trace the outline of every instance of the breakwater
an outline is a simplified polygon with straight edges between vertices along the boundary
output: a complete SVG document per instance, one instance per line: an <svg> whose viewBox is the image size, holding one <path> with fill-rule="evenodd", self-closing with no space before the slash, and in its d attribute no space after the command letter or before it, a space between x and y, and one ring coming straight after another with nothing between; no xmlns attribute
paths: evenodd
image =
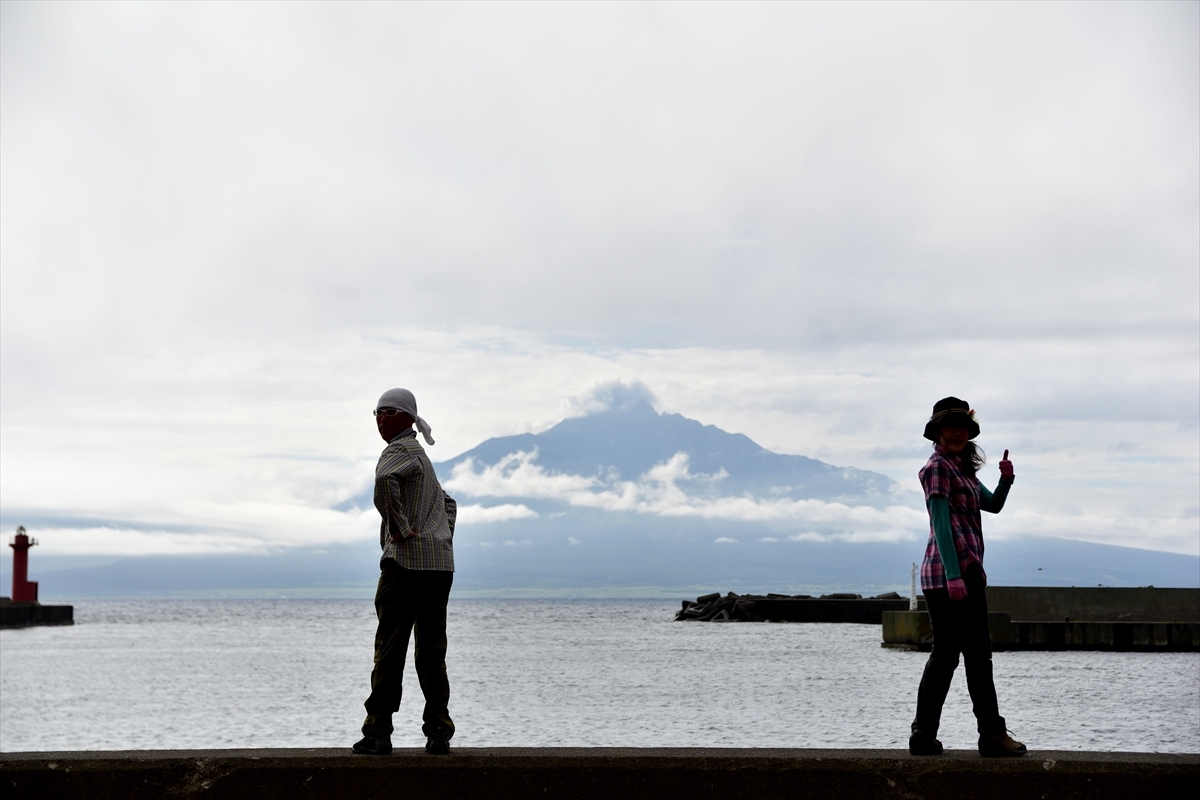
<svg viewBox="0 0 1200 800"><path fill-rule="evenodd" d="M73 605L43 605L37 602L14 602L8 598L0 598L0 628L20 628L47 625L74 625L73 612Z"/></svg>
<svg viewBox="0 0 1200 800"><path fill-rule="evenodd" d="M1200 652L1200 623L1084 621L1077 620L1045 621L1014 621L1008 613L990 612L989 629L993 651L1026 650L1085 650L1131 652ZM927 651L931 649L933 640L927 612L921 611L886 612L883 616L883 644Z"/></svg>
<svg viewBox="0 0 1200 800"><path fill-rule="evenodd" d="M419 750L398 750L390 757L355 756L343 749L0 753L0 784L6 798L86 798L90 800L157 800L161 797L272 800L297 797L369 800L407 796L431 799L472 797L476 800L505 800L534 797L608 800L612 797L661 800L788 797L832 800L872 798L995 799L1019 797L1092 800L1189 796L1200 779L1200 755L1052 751L1032 753L1022 759L984 759L972 752L952 751L938 757L914 757L897 750L676 749L590 748L454 748L449 756L430 756Z"/></svg>
<svg viewBox="0 0 1200 800"><path fill-rule="evenodd" d="M1086 650L1132 652L1200 652L1200 590L1171 588L1073 587L1024 587L988 586L987 593L992 650ZM883 614L883 645L929 650L933 642L927 613L923 611L889 610Z"/></svg>
<svg viewBox="0 0 1200 800"><path fill-rule="evenodd" d="M1079 621L1200 623L1200 589L1141 587L1057 587L987 586L989 611L1007 613L1013 620L1026 621L1059 622Z"/></svg>
<svg viewBox="0 0 1200 800"><path fill-rule="evenodd" d="M1200 589L1140 587L1034 587L988 586L987 591L990 633L994 650L1103 650L1129 652L1200 652ZM847 592L819 596L773 594L759 595L730 593L702 595L694 601L683 600L676 621L739 622L818 622L882 624L883 646L928 650L933 642L923 597L918 596L915 610L910 610L909 599L894 592L869 598Z"/></svg>
<svg viewBox="0 0 1200 800"><path fill-rule="evenodd" d="M756 622L826 622L872 624L881 624L883 612L909 609L909 599L894 593L864 598L861 594L837 593L819 596L771 594L761 595L741 595L731 592L724 595L715 593L698 597L695 601L683 600L675 621L707 621L716 622L733 621ZM924 607L922 598L917 607Z"/></svg>

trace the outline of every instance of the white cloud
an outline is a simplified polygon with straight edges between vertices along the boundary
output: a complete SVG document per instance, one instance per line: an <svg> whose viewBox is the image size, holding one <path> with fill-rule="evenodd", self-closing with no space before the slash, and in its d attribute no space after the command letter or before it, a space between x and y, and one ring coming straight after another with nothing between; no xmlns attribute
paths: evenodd
<svg viewBox="0 0 1200 800"><path fill-rule="evenodd" d="M505 547L526 547L534 545L532 540L526 539L519 540L511 539L499 541L488 541L480 542L480 546L484 548L490 548L498 546Z"/></svg>
<svg viewBox="0 0 1200 800"><path fill-rule="evenodd" d="M449 492L458 492L477 497L527 497L540 498L568 496L597 484L597 480L573 475L548 474L540 466L533 463L537 457L536 451L511 453L492 465L486 465L476 473L474 459L467 459L456 465L449 479L442 483Z"/></svg>
<svg viewBox="0 0 1200 800"><path fill-rule="evenodd" d="M185 499L175 510L160 515L148 514L145 522L136 522L136 515L127 515L126 523L100 524L53 522L31 526L30 531L40 542L39 553L60 556L121 556L220 553L264 554L282 549L324 547L335 541L375 541L379 534L379 518L375 510L342 512L283 503L253 502L223 504ZM164 526L160 518L169 520Z"/></svg>
<svg viewBox="0 0 1200 800"><path fill-rule="evenodd" d="M726 537L719 537L714 540L714 543L719 544L734 544L739 542L736 538Z"/></svg>
<svg viewBox="0 0 1200 800"><path fill-rule="evenodd" d="M653 391L641 380L620 379L602 381L590 387L584 395L567 401L568 416L584 416L601 411L612 410L623 410L636 405L645 404L655 406L657 401Z"/></svg>
<svg viewBox="0 0 1200 800"><path fill-rule="evenodd" d="M889 528L846 530L829 533L818 533L810 531L789 535L786 540L798 542L805 541L815 542L844 541L852 543L888 542L897 541L912 541L918 539L919 534L911 530L905 530L894 528Z"/></svg>
<svg viewBox="0 0 1200 800"><path fill-rule="evenodd" d="M1078 509L1071 513L1045 513L1017 508L1008 515L986 520L991 523L986 532L990 539L1018 538L1029 535L1041 535L1088 541L1120 541L1136 547L1162 539L1184 540L1189 536L1196 536L1198 521L1194 513L1185 516L1161 515L1154 517L1124 517Z"/></svg>
<svg viewBox="0 0 1200 800"><path fill-rule="evenodd" d="M780 540L775 537L763 537L759 539L759 542L770 543L777 542Z"/></svg>
<svg viewBox="0 0 1200 800"><path fill-rule="evenodd" d="M462 319L624 339L635 346L690 341L784 347L895 336L930 337L1020 319L1035 335L1107 322L1143 328L1194 320L1192 294L1165 292L1146 270L1190 290L1195 259L1196 12L1192 4L978 6L915 11L907 5L718 4L712 7L426 8L387 5L290 7L184 4L134 11L106 4L5 4L3 32L6 196L6 285L5 315L15 329L33 330L51 314L42 334L68 341L77 329L130 334L149 321L173 332L348 327L392 315L396 296L406 296L405 316L430 327ZM938 315L913 313L930 286L958 278L972 302L947 303ZM46 237L55 219L74 231L73 237ZM1037 284L1041 300L1029 303L1026 286ZM138 114L94 113L131 106Z"/></svg>
<svg viewBox="0 0 1200 800"><path fill-rule="evenodd" d="M565 498L573 506L597 508L608 511L642 511L639 502L639 484L629 481L615 483L613 489L591 492L574 492Z"/></svg>
<svg viewBox="0 0 1200 800"><path fill-rule="evenodd" d="M46 527L37 529L38 555L73 556L102 556L236 554L259 555L268 553L280 547L280 543L270 543L256 535L218 534L153 530L136 530L107 527Z"/></svg>
<svg viewBox="0 0 1200 800"><path fill-rule="evenodd" d="M456 524L466 525L499 522L521 519L529 519L538 517L537 512L522 504L504 504L487 507L478 504L459 506Z"/></svg>

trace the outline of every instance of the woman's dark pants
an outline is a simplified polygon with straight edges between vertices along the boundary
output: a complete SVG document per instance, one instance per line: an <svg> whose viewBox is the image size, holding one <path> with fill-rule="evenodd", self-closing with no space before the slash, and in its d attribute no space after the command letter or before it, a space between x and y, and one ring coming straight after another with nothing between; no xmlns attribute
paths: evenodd
<svg viewBox="0 0 1200 800"><path fill-rule="evenodd" d="M450 691L445 662L446 648L446 610L454 572L404 569L392 559L383 559L375 601L378 623L374 644L374 667L371 677L372 690L365 704L367 715L362 728L364 735L371 737L390 735L393 730L392 715L399 710L402 692L402 680L410 633L415 628L415 667L425 701L423 732L428 738L440 727L451 737L455 729L448 712Z"/></svg>
<svg viewBox="0 0 1200 800"><path fill-rule="evenodd" d="M994 681L985 587L986 583L979 569L969 567L962 576L969 593L962 601L951 601L947 589L932 589L924 591L933 637L932 651L926 664L918 692L916 717L912 724L913 731L932 737L938 733L943 705L961 654L965 663L966 678L979 733L987 734L1005 731L1005 721L999 714Z"/></svg>

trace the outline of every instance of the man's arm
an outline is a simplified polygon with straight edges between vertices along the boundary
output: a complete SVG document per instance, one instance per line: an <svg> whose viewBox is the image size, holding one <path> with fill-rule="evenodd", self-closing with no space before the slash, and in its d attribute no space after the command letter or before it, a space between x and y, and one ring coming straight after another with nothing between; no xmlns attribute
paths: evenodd
<svg viewBox="0 0 1200 800"><path fill-rule="evenodd" d="M457 506L456 501L443 491L445 511L449 529L452 537L454 533L457 513Z"/></svg>
<svg viewBox="0 0 1200 800"><path fill-rule="evenodd" d="M415 534L405 512L402 500L404 495L401 479L392 473L383 478L386 495L388 527L393 540L404 539L408 538Z"/></svg>
<svg viewBox="0 0 1200 800"><path fill-rule="evenodd" d="M388 531L393 541L408 538L417 534L413 529L405 511L405 492L411 480L420 478L416 461L405 454L388 465L385 473L378 479L376 484L377 508L387 521Z"/></svg>

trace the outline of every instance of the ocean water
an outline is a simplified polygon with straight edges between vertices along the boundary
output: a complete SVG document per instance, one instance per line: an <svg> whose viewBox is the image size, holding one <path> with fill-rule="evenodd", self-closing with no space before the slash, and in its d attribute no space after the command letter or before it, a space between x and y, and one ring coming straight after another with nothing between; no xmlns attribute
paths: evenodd
<svg viewBox="0 0 1200 800"><path fill-rule="evenodd" d="M451 600L448 663L457 746L585 746L905 748L925 654L880 648L879 626L822 624L713 624L672 622L676 604L661 601ZM369 684L374 617L369 600L90 601L76 604L76 626L0 631L0 751L349 746L357 737ZM1200 654L999 653L994 656L1001 709L1015 735L1035 750L1200 752ZM974 722L961 669L948 698L940 738L951 749L974 748ZM396 720L395 746L419 746L422 699L409 657L405 702Z"/></svg>

